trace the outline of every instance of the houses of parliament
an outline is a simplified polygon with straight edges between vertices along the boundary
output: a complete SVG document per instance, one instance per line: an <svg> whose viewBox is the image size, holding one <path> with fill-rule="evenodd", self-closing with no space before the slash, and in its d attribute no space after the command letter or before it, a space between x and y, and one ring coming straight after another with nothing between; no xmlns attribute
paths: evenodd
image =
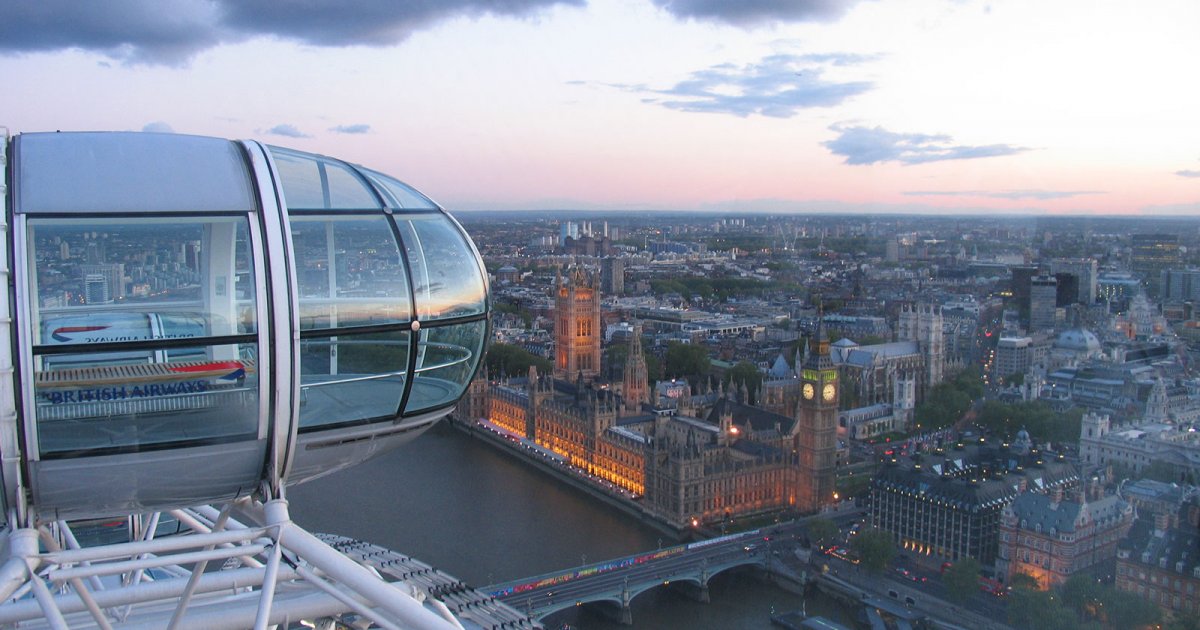
<svg viewBox="0 0 1200 630"><path fill-rule="evenodd" d="M676 383L655 395L650 391L639 326L635 326L621 382L601 382L600 280L596 274L577 268L559 275L555 283L555 357L553 374L540 374L533 366L526 377L490 380L484 372L473 382L456 415L462 420L484 419L563 457L572 466L608 481L635 496L647 515L680 528L787 511L812 512L833 500L839 380L823 330L816 335L795 370L796 404L787 414L748 405L745 392Z"/></svg>

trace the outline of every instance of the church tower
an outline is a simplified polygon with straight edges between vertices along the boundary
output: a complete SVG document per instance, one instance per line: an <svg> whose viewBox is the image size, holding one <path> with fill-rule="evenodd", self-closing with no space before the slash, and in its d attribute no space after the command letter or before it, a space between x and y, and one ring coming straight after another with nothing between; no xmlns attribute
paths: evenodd
<svg viewBox="0 0 1200 630"><path fill-rule="evenodd" d="M943 317L940 306L929 304L917 304L910 307L904 305L899 316L897 327L897 336L900 341L916 341L924 363L922 397L933 387L943 381L944 365L945 359L943 339Z"/></svg>
<svg viewBox="0 0 1200 630"><path fill-rule="evenodd" d="M837 416L840 387L837 370L830 359L830 345L824 329L823 320L819 320L816 339L801 370L801 391L794 443L799 462L796 508L802 512L814 512L833 500L834 492Z"/></svg>
<svg viewBox="0 0 1200 630"><path fill-rule="evenodd" d="M561 380L575 381L581 374L585 381L593 381L600 372L600 293L598 277L576 266L564 277L560 272L556 278L555 295L555 354L554 377Z"/></svg>
<svg viewBox="0 0 1200 630"><path fill-rule="evenodd" d="M625 406L625 413L630 414L640 413L642 404L649 402L648 374L641 343L641 326L635 322L633 326L632 337L624 368L623 388L622 392Z"/></svg>

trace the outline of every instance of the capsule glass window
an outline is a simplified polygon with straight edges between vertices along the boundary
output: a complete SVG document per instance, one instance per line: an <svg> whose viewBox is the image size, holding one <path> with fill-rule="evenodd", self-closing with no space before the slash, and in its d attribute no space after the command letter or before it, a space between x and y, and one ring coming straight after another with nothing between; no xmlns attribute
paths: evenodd
<svg viewBox="0 0 1200 630"><path fill-rule="evenodd" d="M171 445L208 443L256 437L258 428L257 331L256 284L246 217L174 217L169 218L31 219L27 222L30 320L34 374L34 403L40 452L46 457L103 452L124 452Z"/></svg>

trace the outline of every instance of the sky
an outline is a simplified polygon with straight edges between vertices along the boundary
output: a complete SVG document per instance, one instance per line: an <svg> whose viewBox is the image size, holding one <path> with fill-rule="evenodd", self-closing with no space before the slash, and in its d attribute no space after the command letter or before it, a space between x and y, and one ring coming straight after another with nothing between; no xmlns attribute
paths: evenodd
<svg viewBox="0 0 1200 630"><path fill-rule="evenodd" d="M60 130L132 130L244 138L334 156L388 173L413 185L450 210L528 209L1083 214L1200 215L1200 2L1079 0L339 0L0 0L0 124L11 133Z"/></svg>

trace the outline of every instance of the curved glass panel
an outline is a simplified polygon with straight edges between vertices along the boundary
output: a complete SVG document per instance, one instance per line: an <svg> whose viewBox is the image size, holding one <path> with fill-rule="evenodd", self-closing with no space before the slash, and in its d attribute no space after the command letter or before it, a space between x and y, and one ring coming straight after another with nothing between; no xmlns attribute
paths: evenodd
<svg viewBox="0 0 1200 630"><path fill-rule="evenodd" d="M326 217L293 216L290 220L299 294L301 330L308 330L406 322L412 318L407 278L394 233L386 216L378 215Z"/></svg>
<svg viewBox="0 0 1200 630"><path fill-rule="evenodd" d="M344 334L322 338L301 339L301 392L300 429L396 416L400 405L408 362L410 334L407 330L365 334Z"/></svg>
<svg viewBox="0 0 1200 630"><path fill-rule="evenodd" d="M390 207L408 209L437 209L437 205L429 199L406 184L392 177L367 169L360 168L360 172L379 188L385 199L385 203Z"/></svg>
<svg viewBox="0 0 1200 630"><path fill-rule="evenodd" d="M412 272L418 318L424 321L482 314L486 307L486 290L481 270L474 254L460 229L445 215L444 214L398 215L394 217L400 230Z"/></svg>
<svg viewBox="0 0 1200 630"><path fill-rule="evenodd" d="M344 163L315 155L269 146L281 181L288 210L365 209L381 208L380 202L371 189Z"/></svg>
<svg viewBox="0 0 1200 630"><path fill-rule="evenodd" d="M257 323L256 288L247 217L235 217L147 219L31 219L27 224L30 317L33 342L34 402L40 448L43 455L60 455L99 450L137 450L148 445L257 437L258 424L258 382L255 368Z"/></svg>
<svg viewBox="0 0 1200 630"><path fill-rule="evenodd" d="M486 319L462 324L422 329L419 333L415 376L411 393L406 406L406 413L412 413L453 403L461 396L473 374L482 354L487 324Z"/></svg>

